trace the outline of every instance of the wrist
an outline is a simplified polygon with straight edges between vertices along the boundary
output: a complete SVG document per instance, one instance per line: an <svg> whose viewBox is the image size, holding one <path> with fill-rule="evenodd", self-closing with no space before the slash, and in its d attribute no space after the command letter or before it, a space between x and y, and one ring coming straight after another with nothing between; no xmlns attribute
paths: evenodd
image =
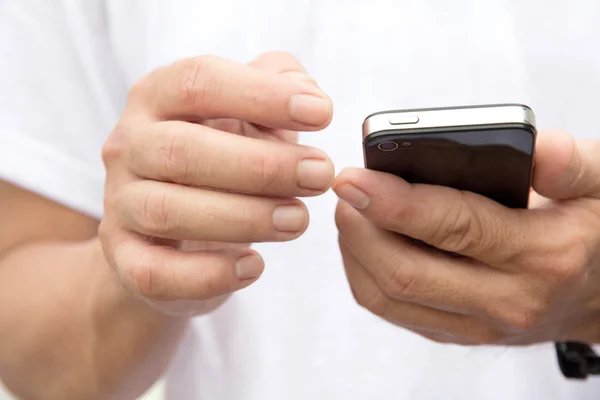
<svg viewBox="0 0 600 400"><path fill-rule="evenodd" d="M182 316L175 316L162 312L126 286L118 273L107 261L98 240L96 245L92 244L91 258L92 270L99 271L95 278L95 283L90 291L88 312L93 322L93 335L99 343L93 346L94 351L98 351L94 358L100 361L101 365L108 365L117 354L125 361L122 371L106 370L105 377L99 376L101 386L115 391L103 397L118 397L137 398L140 394L140 388L146 389L163 373L189 324L189 318ZM127 376L126 380L121 378Z"/></svg>

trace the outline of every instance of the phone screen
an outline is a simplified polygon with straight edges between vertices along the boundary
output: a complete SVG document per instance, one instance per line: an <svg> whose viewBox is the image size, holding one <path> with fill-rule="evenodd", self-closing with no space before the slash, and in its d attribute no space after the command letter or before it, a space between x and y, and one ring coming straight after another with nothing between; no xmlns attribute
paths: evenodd
<svg viewBox="0 0 600 400"><path fill-rule="evenodd" d="M382 136L370 139L365 142L365 159L367 168L394 174L411 183L420 183L447 186L484 195L506 206L516 208L527 208L531 181L535 135L533 131L520 127L512 128L423 133L387 132Z"/></svg>

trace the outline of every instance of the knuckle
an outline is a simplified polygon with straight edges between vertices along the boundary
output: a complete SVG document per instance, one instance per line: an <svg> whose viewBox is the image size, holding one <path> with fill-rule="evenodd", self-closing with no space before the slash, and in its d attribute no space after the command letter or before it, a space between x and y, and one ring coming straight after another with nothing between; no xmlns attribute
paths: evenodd
<svg viewBox="0 0 600 400"><path fill-rule="evenodd" d="M569 243L551 257L546 259L543 274L554 284L561 288L582 282L587 277L587 266L589 262L589 252L583 241L576 240Z"/></svg>
<svg viewBox="0 0 600 400"><path fill-rule="evenodd" d="M175 132L166 132L165 139L159 146L158 153L161 159L162 171L163 176L175 183L182 184L187 184L193 181L200 159L192 154L194 148L188 144L183 136Z"/></svg>
<svg viewBox="0 0 600 400"><path fill-rule="evenodd" d="M367 293L360 291L352 290L353 296L358 305L364 308L372 313L378 317L385 318L391 305L391 301L382 291L378 290L374 290L371 292Z"/></svg>
<svg viewBox="0 0 600 400"><path fill-rule="evenodd" d="M108 241L112 235L112 229L110 228L106 218L103 218L100 223L98 227L98 237L101 243L107 243Z"/></svg>
<svg viewBox="0 0 600 400"><path fill-rule="evenodd" d="M272 107L267 99L276 98L279 90L276 86L270 85L265 85L260 88L252 86L245 87L243 93L243 97L256 116L266 117L273 113Z"/></svg>
<svg viewBox="0 0 600 400"><path fill-rule="evenodd" d="M211 299L231 292L235 289L236 281L231 280L226 269L219 263L213 262L204 262L201 269L198 272L198 277L193 284L189 291L191 299L203 301Z"/></svg>
<svg viewBox="0 0 600 400"><path fill-rule="evenodd" d="M202 284L204 290L200 291L207 294L207 297L213 297L215 293L219 288L219 278L221 274L222 270L217 270L214 264L208 262L205 267L206 273L202 276L203 286Z"/></svg>
<svg viewBox="0 0 600 400"><path fill-rule="evenodd" d="M394 226L396 221L406 221L418 214L419 210L414 203L406 204L399 208L396 204L386 202L384 206L380 207L373 207L372 212L376 213L375 216L382 222L382 226L387 229L393 231L398 228ZM383 210L387 211L386 215Z"/></svg>
<svg viewBox="0 0 600 400"><path fill-rule="evenodd" d="M255 239L262 232L264 232L264 221L258 218L259 213L253 203L244 203L233 212L233 217L231 222L235 222L235 226L238 234L249 239Z"/></svg>
<svg viewBox="0 0 600 400"><path fill-rule="evenodd" d="M284 183L285 176L284 165L284 161L280 158L276 156L263 156L255 159L250 162L249 174L250 182L259 190L265 192L277 189L279 187Z"/></svg>
<svg viewBox="0 0 600 400"><path fill-rule="evenodd" d="M470 206L467 193L459 192L461 197L459 201L453 202L457 206L449 207L444 214L441 224L432 227L433 231L431 235L433 239L433 244L437 247L445 249L451 249L456 252L461 253L468 251L475 251L481 247L484 241L484 233L480 221Z"/></svg>
<svg viewBox="0 0 600 400"><path fill-rule="evenodd" d="M374 223L383 229L394 232L398 230L398 221L407 221L399 215L404 215L405 214L397 210L396 211L397 205L392 201L381 201L379 204L370 206L369 211L369 219Z"/></svg>
<svg viewBox="0 0 600 400"><path fill-rule="evenodd" d="M385 276L381 278L381 287L384 293L392 298L400 300L410 300L414 298L416 294L416 288L418 279L412 274L407 272L407 262L399 257L393 256L388 259L380 260L377 270L385 274Z"/></svg>
<svg viewBox="0 0 600 400"><path fill-rule="evenodd" d="M164 266L165 262L164 256L160 252L149 249L145 251L138 260L132 262L130 266L126 267L127 277L131 286L142 296L154 300L169 300L170 296L168 284L168 277L164 275L165 270Z"/></svg>
<svg viewBox="0 0 600 400"><path fill-rule="evenodd" d="M142 77L133 83L129 91L129 95L128 102L135 102L146 98L150 92L154 90L155 85L152 72Z"/></svg>
<svg viewBox="0 0 600 400"><path fill-rule="evenodd" d="M127 125L123 123L118 123L106 140L102 148L101 156L105 166L107 167L120 160L124 156L126 145L126 139L131 133L131 128Z"/></svg>
<svg viewBox="0 0 600 400"><path fill-rule="evenodd" d="M144 195L143 201L141 205L141 214L139 222L142 229L150 233L158 235L165 235L171 232L177 225L175 217L174 204L169 194L166 190L153 190Z"/></svg>
<svg viewBox="0 0 600 400"><path fill-rule="evenodd" d="M546 312L546 306L541 302L531 302L527 305L521 305L518 307L510 307L499 308L496 312L495 319L507 327L509 332L516 333L525 333L536 329L540 327L544 320Z"/></svg>
<svg viewBox="0 0 600 400"><path fill-rule="evenodd" d="M182 61L183 67L183 72L179 81L177 89L178 96L182 104L198 107L206 110L209 109L219 91L220 81L214 71L215 58L210 56L200 56L191 58Z"/></svg>

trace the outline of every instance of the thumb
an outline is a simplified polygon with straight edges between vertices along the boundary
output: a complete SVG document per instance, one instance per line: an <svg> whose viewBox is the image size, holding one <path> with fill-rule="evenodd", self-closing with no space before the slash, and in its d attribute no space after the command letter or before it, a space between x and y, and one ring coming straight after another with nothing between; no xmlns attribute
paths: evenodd
<svg viewBox="0 0 600 400"><path fill-rule="evenodd" d="M572 136L560 131L545 131L539 133L536 144L535 165L533 177L533 187L536 192L545 197L556 200L572 199L582 197L600 197L600 141L576 141Z"/></svg>

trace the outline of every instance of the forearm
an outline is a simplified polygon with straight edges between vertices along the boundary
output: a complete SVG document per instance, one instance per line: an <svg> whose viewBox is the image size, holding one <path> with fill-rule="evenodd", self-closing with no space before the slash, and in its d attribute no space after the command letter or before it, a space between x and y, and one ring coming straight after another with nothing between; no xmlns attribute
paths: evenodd
<svg viewBox="0 0 600 400"><path fill-rule="evenodd" d="M168 318L155 311L143 301L135 299L125 291L104 259L99 243L97 239L84 243L31 245L17 249L0 259L0 376L11 390L24 399L72 399L135 398L154 382L167 365L187 324L186 320Z"/></svg>

